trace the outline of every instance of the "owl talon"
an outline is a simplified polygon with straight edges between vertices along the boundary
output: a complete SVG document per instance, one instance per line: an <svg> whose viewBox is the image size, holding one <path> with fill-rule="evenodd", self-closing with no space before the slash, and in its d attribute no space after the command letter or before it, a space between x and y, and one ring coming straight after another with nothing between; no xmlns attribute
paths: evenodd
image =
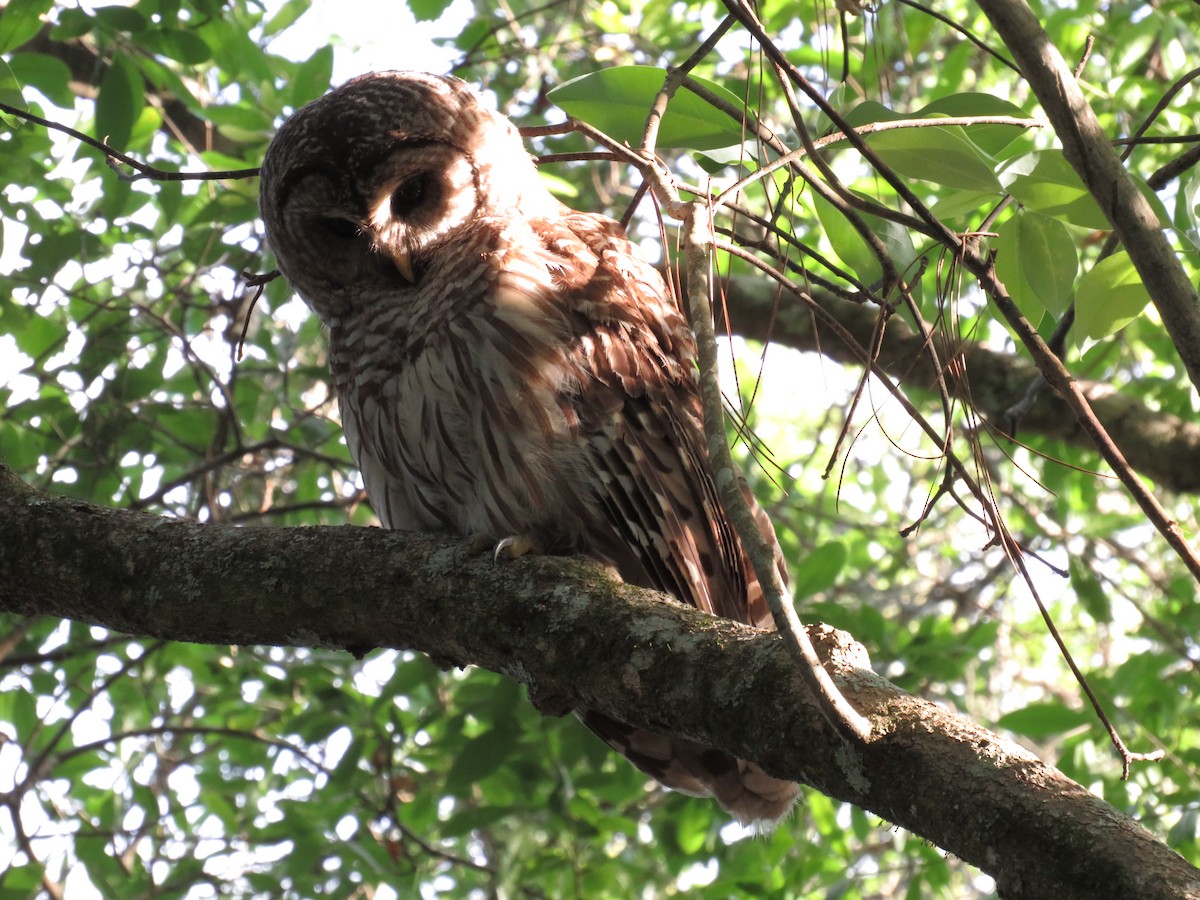
<svg viewBox="0 0 1200 900"><path fill-rule="evenodd" d="M541 553L542 549L540 542L535 538L529 535L513 535L504 538L495 545L493 557L495 562L515 559L524 555Z"/></svg>

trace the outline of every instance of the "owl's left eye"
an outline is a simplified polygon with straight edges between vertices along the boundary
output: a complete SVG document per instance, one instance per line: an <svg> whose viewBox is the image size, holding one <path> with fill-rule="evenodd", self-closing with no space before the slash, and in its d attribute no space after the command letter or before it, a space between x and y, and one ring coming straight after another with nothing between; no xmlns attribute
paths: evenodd
<svg viewBox="0 0 1200 900"><path fill-rule="evenodd" d="M422 173L405 180L393 193L391 199L391 211L393 216L400 219L404 219L412 215L418 208L424 204L432 193L432 178L429 173Z"/></svg>
<svg viewBox="0 0 1200 900"><path fill-rule="evenodd" d="M360 232L360 228L356 223L344 218L328 218L322 220L322 225L328 234L343 240L349 240L357 237Z"/></svg>

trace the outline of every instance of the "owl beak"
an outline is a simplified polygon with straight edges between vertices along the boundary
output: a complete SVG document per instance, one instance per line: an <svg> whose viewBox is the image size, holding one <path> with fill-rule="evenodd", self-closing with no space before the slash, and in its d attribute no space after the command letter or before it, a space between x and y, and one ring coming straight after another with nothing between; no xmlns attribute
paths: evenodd
<svg viewBox="0 0 1200 900"><path fill-rule="evenodd" d="M415 284L416 280L410 256L406 250L402 249L389 249L387 252L392 261L395 268L402 277L410 284Z"/></svg>

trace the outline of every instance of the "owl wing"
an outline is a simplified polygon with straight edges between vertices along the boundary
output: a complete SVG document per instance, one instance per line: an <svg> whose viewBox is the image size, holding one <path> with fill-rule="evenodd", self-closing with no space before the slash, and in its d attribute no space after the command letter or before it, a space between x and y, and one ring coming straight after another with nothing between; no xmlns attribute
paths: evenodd
<svg viewBox="0 0 1200 900"><path fill-rule="evenodd" d="M543 233L548 246L562 258L559 279L576 317L571 361L577 368L576 386L566 399L576 412L604 523L593 530L591 551L610 557L625 580L667 592L679 600L709 613L770 628L771 618L743 547L723 510L704 438L693 335L659 272L639 258L614 221L598 216L570 213ZM644 772L673 789L699 796L712 796L743 822L780 819L790 809L800 791L796 784L770 776L755 764L702 744L641 729L590 710L578 710L579 717L595 733ZM774 545L780 573L787 576L771 522L741 482L764 536Z"/></svg>
<svg viewBox="0 0 1200 900"><path fill-rule="evenodd" d="M721 504L704 436L692 332L659 272L639 257L614 221L598 216L572 212L554 225L550 247L565 260L560 276L577 320L571 362L578 370L578 386L568 401L575 406L611 539L626 556L613 560L626 580L659 590L703 611L745 623L770 627L771 618L746 553ZM769 542L778 547L770 522L742 481L742 487ZM777 564L786 579L782 556L777 551Z"/></svg>

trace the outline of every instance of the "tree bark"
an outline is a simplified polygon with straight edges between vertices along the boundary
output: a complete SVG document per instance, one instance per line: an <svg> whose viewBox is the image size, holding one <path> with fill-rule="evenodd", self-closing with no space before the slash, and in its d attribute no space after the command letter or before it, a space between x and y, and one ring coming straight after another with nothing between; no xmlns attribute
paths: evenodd
<svg viewBox="0 0 1200 900"><path fill-rule="evenodd" d="M612 582L600 567L581 559L535 558L495 566L488 557L467 557L459 544L437 537L352 527L254 529L204 525L94 506L37 492L0 465L0 612L62 616L125 632L191 642L338 647L361 653L375 647L412 648L450 665L481 665L525 683L543 710L586 706L630 723L707 742L908 828L995 877L1003 897L1200 897L1200 873L1131 820L1028 752L943 708L903 692L871 671L865 652L846 635L820 625L809 629L832 676L853 705L871 719L876 739L855 748L840 741L814 705L777 636L699 613L657 594Z"/></svg>

